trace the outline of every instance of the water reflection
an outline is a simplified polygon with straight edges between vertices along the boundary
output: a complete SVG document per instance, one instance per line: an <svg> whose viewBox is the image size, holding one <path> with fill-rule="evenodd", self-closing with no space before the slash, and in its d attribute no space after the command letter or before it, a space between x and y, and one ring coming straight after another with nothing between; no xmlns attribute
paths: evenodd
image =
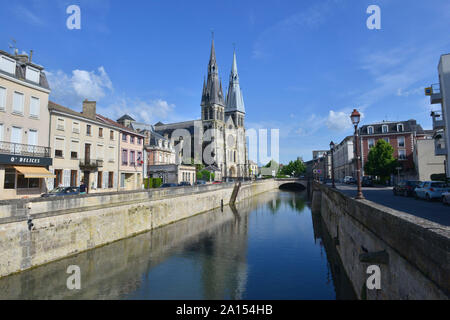
<svg viewBox="0 0 450 320"><path fill-rule="evenodd" d="M165 227L31 270L23 273L0 279L0 299L322 299L351 298L347 291L350 286L343 270L339 268L339 261L327 247L328 239L321 226L320 217L312 215L306 201L306 194L274 191L240 202L234 207L227 207L190 218ZM82 276L82 288L79 292L66 289L66 270L69 265L80 265ZM328 262L327 256L337 260Z"/></svg>

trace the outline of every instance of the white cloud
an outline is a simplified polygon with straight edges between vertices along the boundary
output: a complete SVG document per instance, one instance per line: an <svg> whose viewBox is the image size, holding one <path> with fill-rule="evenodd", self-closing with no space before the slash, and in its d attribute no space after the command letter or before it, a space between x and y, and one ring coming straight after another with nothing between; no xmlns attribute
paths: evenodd
<svg viewBox="0 0 450 320"><path fill-rule="evenodd" d="M349 115L350 113L342 111L336 111L330 110L329 113L326 124L329 129L331 130L340 132L348 130L352 128L352 124Z"/></svg>
<svg viewBox="0 0 450 320"><path fill-rule="evenodd" d="M117 118L125 114L128 114L135 119L139 121L151 124L155 123L162 120L170 120L173 113L175 108L175 104L169 104L167 101L160 99L145 101L138 99L122 98L108 107L113 114L113 117Z"/></svg>
<svg viewBox="0 0 450 320"><path fill-rule="evenodd" d="M95 71L73 70L71 76L60 70L52 72L47 72L47 76L51 90L51 99L56 99L59 103L69 105L79 104L85 99L99 101L107 95L113 93L113 86L109 77L104 68L101 66Z"/></svg>

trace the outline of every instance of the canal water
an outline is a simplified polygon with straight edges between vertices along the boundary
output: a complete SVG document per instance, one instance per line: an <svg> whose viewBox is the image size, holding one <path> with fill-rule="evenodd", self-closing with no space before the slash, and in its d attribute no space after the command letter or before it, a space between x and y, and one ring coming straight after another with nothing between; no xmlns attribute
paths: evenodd
<svg viewBox="0 0 450 320"><path fill-rule="evenodd" d="M225 207L224 211L214 210L129 239L124 240L18 274L0 279L0 299L356 299L352 288L319 215L312 214L306 198L306 193L272 191L241 202L234 207ZM81 274L81 290L71 290L67 289L67 268L73 265L79 266Z"/></svg>

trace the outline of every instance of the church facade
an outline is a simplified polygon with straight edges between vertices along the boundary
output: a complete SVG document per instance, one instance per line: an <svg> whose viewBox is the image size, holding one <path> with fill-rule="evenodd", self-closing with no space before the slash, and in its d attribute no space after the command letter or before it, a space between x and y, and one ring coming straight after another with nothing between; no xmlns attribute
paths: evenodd
<svg viewBox="0 0 450 320"><path fill-rule="evenodd" d="M210 59L208 64L207 77L203 84L201 103L201 120L196 120L178 123L168 124L159 123L154 126L155 131L161 135L170 138L178 146L177 155L185 163L193 159L196 164L203 163L207 169L216 173L216 180L231 178L249 178L245 125L245 105L239 82L239 77L237 66L236 53L233 54L233 60L229 80L227 95L224 96L216 58L214 40L212 40Z"/></svg>

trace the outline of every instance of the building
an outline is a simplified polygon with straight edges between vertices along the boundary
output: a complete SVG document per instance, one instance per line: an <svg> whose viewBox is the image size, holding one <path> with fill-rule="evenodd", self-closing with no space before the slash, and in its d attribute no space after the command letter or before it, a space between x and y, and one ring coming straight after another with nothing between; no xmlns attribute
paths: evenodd
<svg viewBox="0 0 450 320"><path fill-rule="evenodd" d="M344 140L335 146L333 154L334 166L334 175L336 181L343 181L346 176L350 176L356 178L356 171L354 157L354 136L347 136Z"/></svg>
<svg viewBox="0 0 450 320"><path fill-rule="evenodd" d="M445 155L435 155L435 142L433 138L433 132L427 134L425 139L416 140L414 150L414 163L415 163L418 180L423 181L430 181L432 175L445 173Z"/></svg>
<svg viewBox="0 0 450 320"><path fill-rule="evenodd" d="M48 188L63 186L79 186L82 180L88 188L88 193L108 192L118 190L119 142L119 131L117 127L111 124L104 122L102 117L96 113L96 102L87 100L83 102L82 113L49 101L48 107L51 119L50 132L50 144L53 151L54 162L51 170L55 175L55 179L49 182Z"/></svg>
<svg viewBox="0 0 450 320"><path fill-rule="evenodd" d="M313 154L313 160L316 160L321 158L325 156L329 151L330 150L316 150L312 152Z"/></svg>
<svg viewBox="0 0 450 320"><path fill-rule="evenodd" d="M368 155L371 148L375 146L378 140L383 139L391 145L394 149L394 157L399 161L401 169L399 173L399 177L405 179L417 179L417 174L415 169L414 156L414 151L415 141L418 139L424 139L426 135L421 126L414 120L407 120L409 121L388 122L386 121L362 126L360 129L360 134L362 155L363 175L365 175L364 171L364 167L368 159Z"/></svg>
<svg viewBox="0 0 450 320"><path fill-rule="evenodd" d="M440 61L438 67L439 83L431 86L432 87L426 89L426 94L430 96L430 100L431 104L440 104L441 107L439 111L432 113L435 144L435 156L445 156L445 173L447 178L450 178L450 165L448 157L448 152L450 149L450 54L445 54L440 57Z"/></svg>
<svg viewBox="0 0 450 320"><path fill-rule="evenodd" d="M249 169L250 177L255 178L259 175L259 169L257 163L251 160L249 160L249 165L248 163Z"/></svg>
<svg viewBox="0 0 450 320"><path fill-rule="evenodd" d="M183 154L184 164L188 160L194 159L196 163L202 163L207 167L219 168L221 175L216 175L215 179L220 180L230 178L244 178L249 176L247 157L247 149L245 135L245 107L242 92L240 88L239 77L237 67L236 54L233 55L233 59L229 82L228 92L226 98L223 93L221 81L219 77L218 68L215 52L214 40L213 39L207 74L207 78L203 85L201 104L201 120L170 124L157 123L154 128L156 132L165 137L174 138L175 143L183 143Z"/></svg>
<svg viewBox="0 0 450 320"><path fill-rule="evenodd" d="M196 173L196 167L191 165L175 164L162 164L158 165L148 165L149 175L152 178L161 178L164 183L173 183L178 184L182 182L189 182L192 186L197 182Z"/></svg>
<svg viewBox="0 0 450 320"><path fill-rule="evenodd" d="M143 188L144 152L144 141L145 135L139 133L131 128L103 116L98 116L102 121L117 128L119 131L119 151L120 149L119 158L119 190L123 191L126 190L135 190Z"/></svg>
<svg viewBox="0 0 450 320"><path fill-rule="evenodd" d="M8 199L37 196L47 191L47 180L52 180L53 176L48 169L52 165L51 152L49 145L49 125L50 117L47 107L50 90L43 67L32 62L32 56L12 54L0 50L0 199Z"/></svg>

